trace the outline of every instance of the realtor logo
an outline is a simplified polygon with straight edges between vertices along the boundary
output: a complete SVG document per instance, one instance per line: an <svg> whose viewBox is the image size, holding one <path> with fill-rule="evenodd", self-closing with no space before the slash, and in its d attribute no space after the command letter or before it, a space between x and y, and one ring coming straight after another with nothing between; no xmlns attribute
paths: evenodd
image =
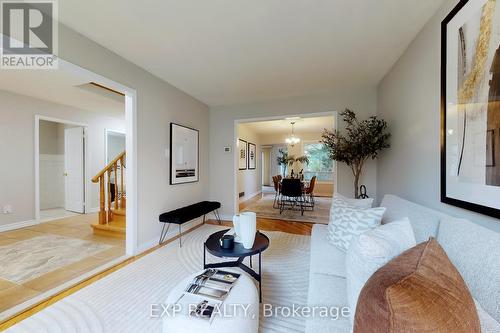
<svg viewBox="0 0 500 333"><path fill-rule="evenodd" d="M57 68L57 57L55 56L57 44L57 3L51 0L39 1L1 1L1 26L2 30L1 61L1 68L6 69L50 69Z"/></svg>

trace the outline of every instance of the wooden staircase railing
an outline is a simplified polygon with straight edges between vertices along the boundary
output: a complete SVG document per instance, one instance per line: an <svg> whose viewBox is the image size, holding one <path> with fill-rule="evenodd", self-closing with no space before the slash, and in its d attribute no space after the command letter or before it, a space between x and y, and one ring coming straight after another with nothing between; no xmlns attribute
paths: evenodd
<svg viewBox="0 0 500 333"><path fill-rule="evenodd" d="M104 168L92 178L92 182L99 183L100 189L99 220L99 224L105 224L111 222L113 219L113 209L116 211L120 209L125 209L126 205L126 193L124 185L126 153L125 150L116 157ZM114 204L111 200L111 186L114 186L115 197ZM114 184L111 183L112 176L114 176Z"/></svg>

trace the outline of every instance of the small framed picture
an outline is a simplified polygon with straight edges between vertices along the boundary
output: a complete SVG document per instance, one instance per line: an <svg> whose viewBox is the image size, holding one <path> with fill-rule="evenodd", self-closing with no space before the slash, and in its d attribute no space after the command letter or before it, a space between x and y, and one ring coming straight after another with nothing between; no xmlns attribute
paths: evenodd
<svg viewBox="0 0 500 333"><path fill-rule="evenodd" d="M240 139L238 139L238 164L239 170L246 170L247 168L247 141Z"/></svg>
<svg viewBox="0 0 500 333"><path fill-rule="evenodd" d="M252 143L248 142L248 169L252 170L256 169L256 145Z"/></svg>

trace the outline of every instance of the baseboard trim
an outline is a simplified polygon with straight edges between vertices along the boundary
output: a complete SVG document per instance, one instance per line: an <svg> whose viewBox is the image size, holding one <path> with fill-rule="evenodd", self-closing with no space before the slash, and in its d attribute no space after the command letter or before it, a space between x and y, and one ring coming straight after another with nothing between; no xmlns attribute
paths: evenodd
<svg viewBox="0 0 500 333"><path fill-rule="evenodd" d="M242 203L252 198L257 195L261 194L263 192L260 190L253 193L249 194L248 194L240 198L239 199L239 203Z"/></svg>
<svg viewBox="0 0 500 333"><path fill-rule="evenodd" d="M3 232L18 229L35 225L39 224L39 221L35 220L28 220L26 221L18 222L0 226L0 232Z"/></svg>

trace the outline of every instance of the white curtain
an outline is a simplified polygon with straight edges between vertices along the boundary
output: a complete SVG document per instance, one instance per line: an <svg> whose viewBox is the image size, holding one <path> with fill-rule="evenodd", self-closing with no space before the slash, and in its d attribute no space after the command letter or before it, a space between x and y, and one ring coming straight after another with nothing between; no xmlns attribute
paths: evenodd
<svg viewBox="0 0 500 333"><path fill-rule="evenodd" d="M286 150L288 146L284 145L273 145L270 151L270 178L271 176L270 182L272 185L272 177L276 175L281 174L281 168L278 164L277 162L277 158L279 155L279 150L282 149Z"/></svg>

